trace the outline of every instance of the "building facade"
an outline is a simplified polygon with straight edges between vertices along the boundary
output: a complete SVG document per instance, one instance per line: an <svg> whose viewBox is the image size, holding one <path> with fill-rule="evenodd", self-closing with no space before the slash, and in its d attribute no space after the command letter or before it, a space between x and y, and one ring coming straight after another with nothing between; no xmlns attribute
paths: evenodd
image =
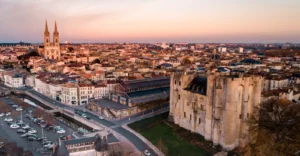
<svg viewBox="0 0 300 156"><path fill-rule="evenodd" d="M170 119L180 126L193 132L201 134L207 141L212 141L214 145L219 145L226 150L231 150L247 141L247 120L260 105L262 85L263 78L259 76L220 75L220 73L199 75L195 74L184 74L174 73L171 75L170 90Z"/></svg>
<svg viewBox="0 0 300 156"><path fill-rule="evenodd" d="M45 59L54 60L60 60L61 53L60 51L59 34L57 27L56 21L55 24L55 29L53 35L53 43L50 42L50 34L48 30L47 21L46 22L44 36L44 48L43 55Z"/></svg>

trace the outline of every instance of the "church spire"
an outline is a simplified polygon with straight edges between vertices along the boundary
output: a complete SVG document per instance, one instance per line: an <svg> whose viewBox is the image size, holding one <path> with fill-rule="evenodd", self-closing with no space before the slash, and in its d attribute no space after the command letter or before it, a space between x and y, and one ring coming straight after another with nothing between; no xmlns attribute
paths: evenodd
<svg viewBox="0 0 300 156"><path fill-rule="evenodd" d="M45 26L45 30L44 34L46 35L50 35L49 34L48 28L47 21L46 19Z"/></svg>
<svg viewBox="0 0 300 156"><path fill-rule="evenodd" d="M55 22L55 28L54 32L58 32L57 27L56 20Z"/></svg>

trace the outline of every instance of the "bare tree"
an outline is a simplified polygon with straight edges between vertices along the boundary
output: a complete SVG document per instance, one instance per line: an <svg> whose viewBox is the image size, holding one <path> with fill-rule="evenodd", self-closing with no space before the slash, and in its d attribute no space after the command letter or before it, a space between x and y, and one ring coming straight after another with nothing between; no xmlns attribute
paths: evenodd
<svg viewBox="0 0 300 156"><path fill-rule="evenodd" d="M56 121L53 114L49 113L45 113L43 117L44 117L44 119L47 124L52 124L50 125L55 124Z"/></svg>
<svg viewBox="0 0 300 156"><path fill-rule="evenodd" d="M5 113L8 112L12 111L12 108L5 103L1 100L0 101L0 108L1 112Z"/></svg>
<svg viewBox="0 0 300 156"><path fill-rule="evenodd" d="M43 115L46 113L42 110L40 109L36 109L33 111L33 115L38 118L43 117Z"/></svg>
<svg viewBox="0 0 300 156"><path fill-rule="evenodd" d="M24 109L26 109L30 107L30 105L19 98L13 95L11 95L10 98L13 102L20 106Z"/></svg>
<svg viewBox="0 0 300 156"><path fill-rule="evenodd" d="M292 155L300 149L300 136L299 132L300 128L300 117L299 113L293 113L300 110L300 105L295 104L290 101L286 99L274 100L276 99L271 99L261 104L261 108L259 112L259 118L255 117L251 117L249 121L249 145L245 147L243 155L276 155L281 156L288 155Z"/></svg>
<svg viewBox="0 0 300 156"><path fill-rule="evenodd" d="M137 156L137 154L130 145L123 143L119 144L113 145L108 146L108 156Z"/></svg>

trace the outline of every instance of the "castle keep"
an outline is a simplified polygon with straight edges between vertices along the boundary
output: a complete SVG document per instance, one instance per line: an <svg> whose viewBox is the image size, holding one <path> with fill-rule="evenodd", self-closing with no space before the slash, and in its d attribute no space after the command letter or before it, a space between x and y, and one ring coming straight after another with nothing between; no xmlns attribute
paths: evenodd
<svg viewBox="0 0 300 156"><path fill-rule="evenodd" d="M170 90L170 119L180 126L193 132L203 135L206 140L212 141L214 145L219 145L226 150L231 150L247 141L248 128L247 124L247 120L253 113L253 112L259 108L261 100L261 89L263 78L259 76L233 75L222 75L218 73L210 74L184 74L174 73L171 75Z"/></svg>

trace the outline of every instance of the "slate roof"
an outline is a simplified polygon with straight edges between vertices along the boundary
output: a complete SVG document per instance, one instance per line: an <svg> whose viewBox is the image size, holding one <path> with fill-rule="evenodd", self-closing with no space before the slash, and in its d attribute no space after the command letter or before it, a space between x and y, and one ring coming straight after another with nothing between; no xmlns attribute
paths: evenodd
<svg viewBox="0 0 300 156"><path fill-rule="evenodd" d="M160 88L147 90L132 92L128 93L127 95L132 98L135 97L145 96L149 95L154 94L165 92L169 92L170 91L170 87L163 87L165 88Z"/></svg>
<svg viewBox="0 0 300 156"><path fill-rule="evenodd" d="M196 93L203 95L206 95L207 89L207 77L202 76L198 76L196 77L190 82L188 86L185 90L187 90L191 92Z"/></svg>
<svg viewBox="0 0 300 156"><path fill-rule="evenodd" d="M95 135L94 137L87 137L75 139L61 141L66 145L78 144L88 142L94 142L96 139Z"/></svg>
<svg viewBox="0 0 300 156"><path fill-rule="evenodd" d="M161 78L162 77L158 78L154 78L139 80L127 81L120 84L126 89L124 90L133 89L144 87L147 87L158 86L167 84L168 86L170 83L170 79L169 77L165 77Z"/></svg>

